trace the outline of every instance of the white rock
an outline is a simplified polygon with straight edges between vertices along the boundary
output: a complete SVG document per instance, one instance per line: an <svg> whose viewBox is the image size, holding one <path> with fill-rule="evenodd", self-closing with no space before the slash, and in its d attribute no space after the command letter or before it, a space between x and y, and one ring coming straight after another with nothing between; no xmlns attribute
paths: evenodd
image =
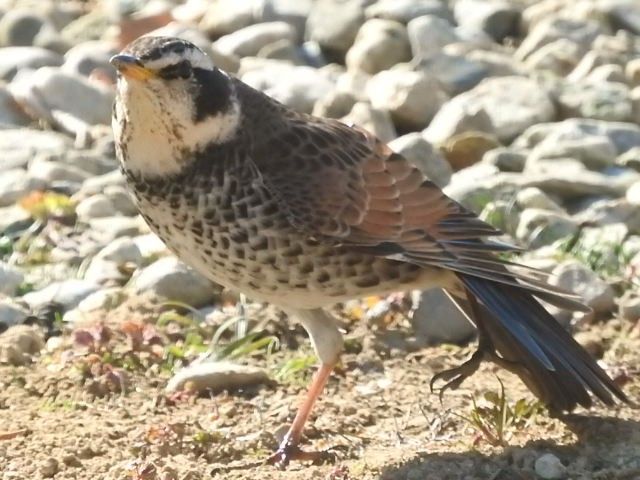
<svg viewBox="0 0 640 480"><path fill-rule="evenodd" d="M50 284L42 289L27 293L22 298L30 306L32 310L36 310L50 302L55 302L61 304L65 310L75 308L79 302L100 288L97 284L85 280L75 279L54 282Z"/></svg>
<svg viewBox="0 0 640 480"><path fill-rule="evenodd" d="M14 295L17 289L24 281L24 274L18 269L4 262L0 261L0 293L8 295Z"/></svg>
<svg viewBox="0 0 640 480"><path fill-rule="evenodd" d="M626 198L629 203L630 204L636 207L640 207L640 182L637 182L630 186L626 193Z"/></svg>
<svg viewBox="0 0 640 480"><path fill-rule="evenodd" d="M174 301L182 302L195 307L199 307L215 301L217 287L207 279L191 268L187 266L174 257L166 257L158 260L135 274L129 286L131 290L137 293L150 292L158 296Z"/></svg>
<svg viewBox="0 0 640 480"><path fill-rule="evenodd" d="M530 166L537 162L544 161L552 161L558 158L571 158L579 160L588 168L598 170L614 165L616 160L617 152L615 146L608 137L601 135L588 135L580 132L576 132L576 136L572 138L559 131L555 134L552 134L536 145L527 159L527 165Z"/></svg>
<svg viewBox="0 0 640 480"><path fill-rule="evenodd" d="M367 18L381 18L398 21L405 24L416 18L429 15L433 15L438 16L447 20L451 20L451 14L444 3L439 0L380 0L367 7L365 13Z"/></svg>
<svg viewBox="0 0 640 480"><path fill-rule="evenodd" d="M94 218L113 216L116 212L115 206L107 196L103 194L97 194L83 200L76 205L76 213L80 221L88 221Z"/></svg>
<svg viewBox="0 0 640 480"><path fill-rule="evenodd" d="M112 242L97 253L95 257L101 259L114 262L120 264L129 263L133 263L137 265L141 265L143 260L142 254L136 242L131 237L120 237Z"/></svg>
<svg viewBox="0 0 640 480"><path fill-rule="evenodd" d="M138 210L129 191L124 186L116 185L112 185L105 187L104 194L111 202L116 210L126 216L132 216L137 214Z"/></svg>
<svg viewBox="0 0 640 480"><path fill-rule="evenodd" d="M428 126L423 132L424 137L432 143L439 145L443 144L453 137L462 133L473 131L481 132L489 134L495 134L495 130L491 118L486 111L483 105L478 102L469 102L464 95L458 95L447 102L440 108Z"/></svg>
<svg viewBox="0 0 640 480"><path fill-rule="evenodd" d="M542 246L551 244L557 240L571 236L578 230L578 226L567 216L561 213L535 208L527 208L521 214L519 222L516 231L516 237L521 240L526 242L531 248L538 248Z"/></svg>
<svg viewBox="0 0 640 480"><path fill-rule="evenodd" d="M430 344L441 343L458 343L467 340L475 334L476 330L472 323L466 318L441 289L431 289L420 293L416 308L411 317L411 323L417 337Z"/></svg>
<svg viewBox="0 0 640 480"><path fill-rule="evenodd" d="M64 154L71 146L71 140L66 136L60 133L52 131L42 131L34 129L21 129L0 129L0 154L3 159L8 152L23 151L30 151L32 154L39 153ZM0 49L1 52L6 49Z"/></svg>
<svg viewBox="0 0 640 480"><path fill-rule="evenodd" d="M521 208L531 208L556 212L563 212L563 208L559 205L541 190L535 187L529 187L518 192L516 196L516 201Z"/></svg>
<svg viewBox="0 0 640 480"><path fill-rule="evenodd" d="M22 81L20 85L14 86L24 93L20 99L29 104L44 105L47 110L64 112L90 125L111 124L111 109L114 98L113 90L89 80L81 75L69 73L53 67L43 67ZM10 88L14 89L13 83Z"/></svg>
<svg viewBox="0 0 640 480"><path fill-rule="evenodd" d="M266 22L245 27L222 37L215 42L215 47L225 54L230 54L242 57L247 56L255 56L264 46L277 41L285 39L293 42L296 37L296 30L290 25L284 22Z"/></svg>
<svg viewBox="0 0 640 480"><path fill-rule="evenodd" d="M30 177L47 183L51 183L60 181L77 182L81 183L90 177L90 174L76 167L55 161L48 161L43 159L37 158L31 164L28 171Z"/></svg>
<svg viewBox="0 0 640 480"><path fill-rule="evenodd" d="M0 324L11 327L12 325L22 324L29 315L29 311L11 299L9 298L0 298Z"/></svg>
<svg viewBox="0 0 640 480"><path fill-rule="evenodd" d="M412 130L424 128L434 116L447 97L441 89L436 79L424 73L404 69L397 66L393 69L381 72L371 78L367 85L366 91L373 107L389 111L396 126Z"/></svg>
<svg viewBox="0 0 640 480"><path fill-rule="evenodd" d="M27 195L34 190L41 190L47 185L42 179L32 178L24 169L16 168L17 169L5 170L0 176L0 206L7 206L11 205L21 198Z"/></svg>
<svg viewBox="0 0 640 480"><path fill-rule="evenodd" d="M106 217L94 218L89 221L89 228L97 234L104 240L105 244L117 238L124 236L134 236L144 232L148 231L148 227L141 216L131 217L113 216L111 217Z"/></svg>
<svg viewBox="0 0 640 480"><path fill-rule="evenodd" d="M434 15L426 15L414 19L409 22L407 27L411 48L414 56L422 59L426 59L441 52L443 48L447 45L461 40L451 23L444 19Z"/></svg>
<svg viewBox="0 0 640 480"><path fill-rule="evenodd" d="M457 22L460 26L474 30L482 31L488 34L495 40L499 42L508 36L517 34L520 20L520 12L518 8L506 1L496 0L489 1L483 0L462 0L455 3L454 10L454 15Z"/></svg>
<svg viewBox="0 0 640 480"><path fill-rule="evenodd" d="M359 0L345 2L341 0L316 0L307 21L306 32L307 38L316 42L322 47L331 51L342 53L346 52L353 43L360 27L364 22L364 7L367 2Z"/></svg>
<svg viewBox="0 0 640 480"><path fill-rule="evenodd" d="M383 142L388 142L392 140L396 137L396 131L389 113L385 110L373 108L368 102L357 102L353 107L347 116L343 117L341 121L349 125L356 125L372 133Z"/></svg>
<svg viewBox="0 0 640 480"><path fill-rule="evenodd" d="M545 480L559 480L566 477L566 468L562 463L558 457L550 453L547 453L536 459L534 467L536 474Z"/></svg>
<svg viewBox="0 0 640 480"><path fill-rule="evenodd" d="M34 69L46 66L60 66L63 62L63 56L43 48L26 46L13 46L0 49L0 79L9 80L15 75L17 71L24 69Z"/></svg>
<svg viewBox="0 0 640 480"><path fill-rule="evenodd" d="M501 141L509 142L532 125L553 120L556 114L554 105L545 90L533 80L523 77L512 76L508 77L488 78L471 90L456 97L454 107L448 107L450 102L443 106L444 115L449 115L446 108L453 108L457 111L461 110L475 112L482 109L487 113L495 129L495 133Z"/></svg>
<svg viewBox="0 0 640 480"><path fill-rule="evenodd" d="M557 96L560 114L564 117L578 117L609 121L631 121L633 117L633 106L631 100L629 87L622 83L584 80L565 84L560 90Z"/></svg>
<svg viewBox="0 0 640 480"><path fill-rule="evenodd" d="M346 58L347 67L352 70L360 70L372 74L388 69L400 62L405 62L411 60L411 51L406 28L401 24L392 20L372 19L363 24L359 31L354 43L347 53Z"/></svg>
<svg viewBox="0 0 640 480"><path fill-rule="evenodd" d="M482 62L471 59L464 55L453 55L445 53L439 53L422 60L418 64L418 68L436 77L443 86L446 92L451 95L457 95L474 87L481 81L489 75L489 68Z"/></svg>
<svg viewBox="0 0 640 480"><path fill-rule="evenodd" d="M581 297L585 304L592 308L597 313L609 313L615 308L615 294L611 286L604 281L595 273L583 265L575 261L567 261L559 265L554 269L550 278L550 283L577 294Z"/></svg>
<svg viewBox="0 0 640 480"><path fill-rule="evenodd" d="M167 247L161 239L154 233L149 233L137 236L131 239L138 248L143 258L155 257L156 256L161 256L169 252L168 251Z"/></svg>
<svg viewBox="0 0 640 480"><path fill-rule="evenodd" d="M256 11L259 6L259 2L251 0L238 2L237 0L218 0L209 4L199 26L209 37L214 38L229 34L249 26L256 21Z"/></svg>
<svg viewBox="0 0 640 480"><path fill-rule="evenodd" d="M69 323L74 323L90 321L92 313L103 308L109 310L114 308L119 305L126 296L121 287L112 287L99 290L89 295L80 302L77 307L66 312L63 317L63 321Z"/></svg>
<svg viewBox="0 0 640 480"><path fill-rule="evenodd" d="M85 197L104 192L109 186L120 186L124 187L125 183L125 179L119 170L113 170L114 171L105 174L88 178L84 181L79 195Z"/></svg>
<svg viewBox="0 0 640 480"><path fill-rule="evenodd" d="M13 96L5 86L0 86L0 128L11 128L28 126L31 120L15 100Z"/></svg>
<svg viewBox="0 0 640 480"><path fill-rule="evenodd" d="M172 392L187 389L197 392L208 390L215 392L236 390L269 382L269 377L264 370L254 367L234 364L227 362L205 362L197 364L192 364L178 371L167 383L166 392Z"/></svg>
<svg viewBox="0 0 640 480"><path fill-rule="evenodd" d="M22 224L26 229L31 223L31 216L29 212L18 205L14 205L9 207L0 208L0 231L5 231L18 224Z"/></svg>
<svg viewBox="0 0 640 480"><path fill-rule="evenodd" d="M413 132L397 138L388 144L392 150L402 155L421 170L427 177L437 185L442 187L448 183L452 174L452 169L450 165L438 150L434 149L432 145L424 139L420 133Z"/></svg>

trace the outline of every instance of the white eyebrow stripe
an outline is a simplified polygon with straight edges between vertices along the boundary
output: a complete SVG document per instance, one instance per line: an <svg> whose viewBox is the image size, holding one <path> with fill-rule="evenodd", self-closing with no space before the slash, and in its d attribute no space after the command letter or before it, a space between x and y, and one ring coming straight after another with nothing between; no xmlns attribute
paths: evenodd
<svg viewBox="0 0 640 480"><path fill-rule="evenodd" d="M165 54L158 58L153 60L145 61L144 65L148 68L155 70L160 70L168 66L174 65L184 60L187 60L191 63L192 67L206 69L212 69L213 65L212 61L205 54L198 50L194 49L187 49L180 53L170 52Z"/></svg>

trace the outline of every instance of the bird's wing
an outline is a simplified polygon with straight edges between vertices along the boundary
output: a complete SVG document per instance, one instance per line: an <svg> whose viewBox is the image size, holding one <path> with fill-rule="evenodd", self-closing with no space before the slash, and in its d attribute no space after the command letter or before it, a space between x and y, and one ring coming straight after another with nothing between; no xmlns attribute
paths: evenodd
<svg viewBox="0 0 640 480"><path fill-rule="evenodd" d="M290 120L287 131L264 141L253 153L253 160L266 187L276 199L294 227L317 239L341 244L345 248L355 248L376 255L407 262L443 268L530 290L540 297L560 306L577 309L581 307L574 297L547 284L543 272L500 260L495 253L518 249L487 238L501 233L445 194L410 162L365 131L334 121L310 121L307 117Z"/></svg>

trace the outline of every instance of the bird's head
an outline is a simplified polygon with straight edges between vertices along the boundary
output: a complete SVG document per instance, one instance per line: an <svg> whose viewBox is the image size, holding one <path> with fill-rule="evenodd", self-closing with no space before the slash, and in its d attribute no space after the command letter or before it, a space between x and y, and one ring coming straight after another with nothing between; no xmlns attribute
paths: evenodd
<svg viewBox="0 0 640 480"><path fill-rule="evenodd" d="M110 60L118 73L117 92L112 123L119 156L125 167L144 176L159 176L179 172L197 153L213 143L224 143L235 135L240 120L240 108L231 78L215 66L210 58L201 50L190 42L177 38L148 36L137 39Z"/></svg>

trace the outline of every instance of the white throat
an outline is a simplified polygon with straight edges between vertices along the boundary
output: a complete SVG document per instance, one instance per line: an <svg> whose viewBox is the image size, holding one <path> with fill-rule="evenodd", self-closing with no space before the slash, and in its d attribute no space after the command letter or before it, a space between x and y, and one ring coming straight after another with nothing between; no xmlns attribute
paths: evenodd
<svg viewBox="0 0 640 480"><path fill-rule="evenodd" d="M240 122L241 114L239 104L233 97L230 109L217 115L208 117L197 123L193 122L192 101L185 92L163 91L155 92L135 81L121 79L118 83L118 93L112 125L116 145L122 145L118 149L118 157L127 169L137 174L147 177L163 176L177 173L193 159L193 154L201 151L211 143L223 143L235 135Z"/></svg>

